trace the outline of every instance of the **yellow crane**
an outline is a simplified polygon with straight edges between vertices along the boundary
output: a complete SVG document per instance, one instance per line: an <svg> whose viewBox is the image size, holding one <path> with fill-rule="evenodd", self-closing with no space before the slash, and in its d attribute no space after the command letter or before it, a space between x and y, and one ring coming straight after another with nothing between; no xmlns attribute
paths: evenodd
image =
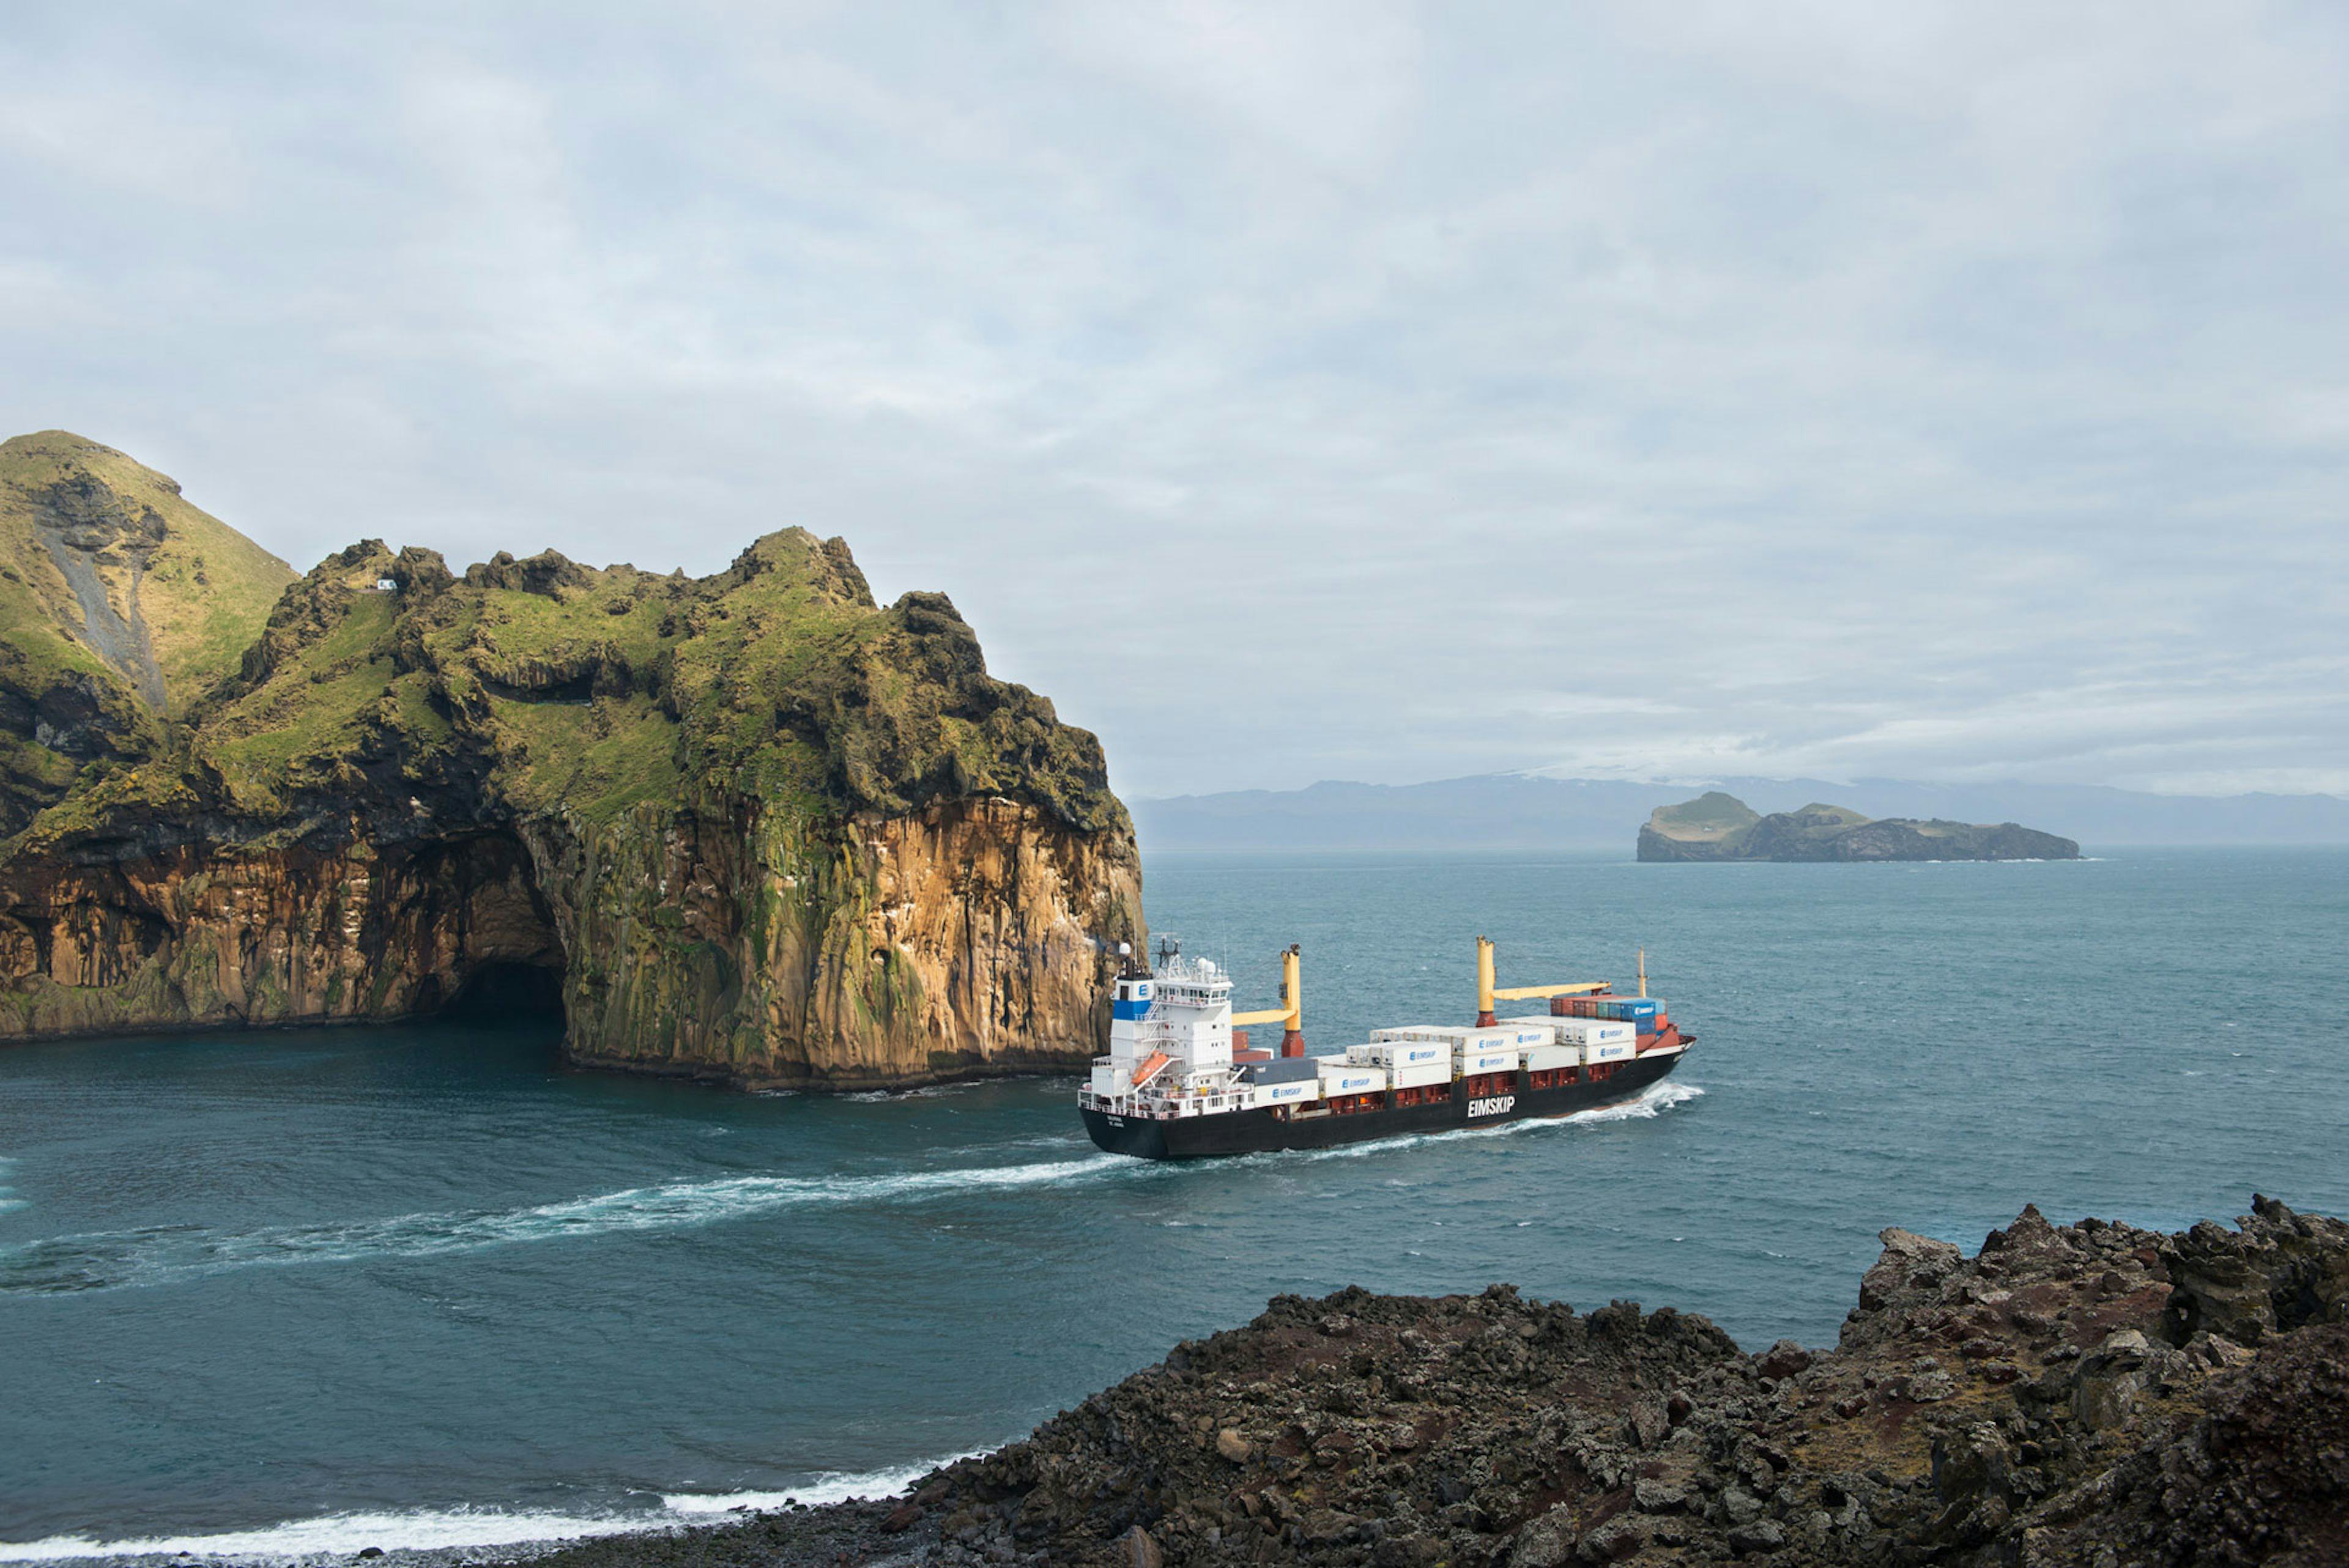
<svg viewBox="0 0 2349 1568"><path fill-rule="evenodd" d="M1528 1000L1591 994L1610 989L1609 982L1592 982L1495 989L1495 945L1487 937L1478 936L1478 1001L1477 1027L1489 1027L1495 1025L1495 1002L1501 1000ZM1641 952L1641 995L1645 996L1644 955Z"/></svg>
<svg viewBox="0 0 2349 1568"><path fill-rule="evenodd" d="M1285 1057L1303 1056L1301 1027L1301 948L1294 943L1280 954L1283 976L1279 993L1283 1006L1271 1009L1234 1014L1230 1021L1234 1027L1278 1022L1285 1026L1280 1054Z"/></svg>

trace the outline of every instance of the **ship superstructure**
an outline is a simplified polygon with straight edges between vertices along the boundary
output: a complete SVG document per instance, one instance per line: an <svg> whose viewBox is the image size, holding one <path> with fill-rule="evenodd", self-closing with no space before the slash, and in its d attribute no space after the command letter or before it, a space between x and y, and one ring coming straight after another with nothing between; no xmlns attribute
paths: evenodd
<svg viewBox="0 0 2349 1568"><path fill-rule="evenodd" d="M1109 1055L1093 1061L1089 1101L1129 1114L1174 1117L1212 1114L1241 1109L1252 1102L1247 1082L1235 1068L1231 978L1211 960L1184 956L1173 939L1164 939L1154 972L1129 965L1118 981L1112 1006Z"/></svg>
<svg viewBox="0 0 2349 1568"><path fill-rule="evenodd" d="M1294 945L1282 954L1281 1006L1259 1012L1234 1014L1230 976L1213 961L1183 955L1178 941L1162 937L1155 969L1123 964L1113 997L1109 1055L1095 1058L1079 1105L1092 1139L1103 1150L1149 1158L1181 1158L1330 1145L1383 1136L1564 1114L1632 1096L1671 1071L1694 1038L1678 1031L1660 1000L1647 996L1643 954L1639 995L1618 995L1606 981L1499 990L1495 984L1493 945L1479 938L1477 1022L1467 1026L1414 1025L1375 1030L1369 1040L1322 1055L1308 1054L1302 1037L1301 954ZM1251 1049L1244 1026L1280 1023L1281 1051ZM1497 1003L1547 999L1547 1014L1498 1018Z"/></svg>

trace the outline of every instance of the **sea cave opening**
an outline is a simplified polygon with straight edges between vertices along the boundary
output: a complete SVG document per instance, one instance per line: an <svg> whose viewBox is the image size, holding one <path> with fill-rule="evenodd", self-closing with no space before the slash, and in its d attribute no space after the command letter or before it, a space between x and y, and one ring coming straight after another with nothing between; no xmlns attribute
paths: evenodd
<svg viewBox="0 0 2349 1568"><path fill-rule="evenodd" d="M458 990L440 1010L439 1016L450 1021L522 1026L545 1025L559 1033L564 1025L561 967L513 959L493 959L478 964L466 975Z"/></svg>
<svg viewBox="0 0 2349 1568"><path fill-rule="evenodd" d="M410 891L412 919L405 951L436 955L413 996L412 1013L454 1023L518 1027L560 1038L566 1025L563 994L564 955L558 930L526 849L512 832L492 831L446 840L418 851L402 880Z"/></svg>

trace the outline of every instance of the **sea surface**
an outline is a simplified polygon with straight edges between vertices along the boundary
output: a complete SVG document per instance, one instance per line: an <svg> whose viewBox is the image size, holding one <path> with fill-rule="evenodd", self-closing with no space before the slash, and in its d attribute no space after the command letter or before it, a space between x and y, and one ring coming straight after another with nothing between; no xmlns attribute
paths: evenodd
<svg viewBox="0 0 2349 1568"><path fill-rule="evenodd" d="M709 1517L743 1505L887 1490L931 1461L1002 1442L1195 1336L1247 1321L1277 1292L1475 1290L1496 1279L1587 1308L1620 1297L1707 1313L1746 1345L1830 1342L1888 1224L1973 1244L2024 1205L2170 1227L2244 1212L2255 1189L2308 1209L2349 1213L2349 851L2109 851L2082 863L1646 866L1612 857L1156 856L1146 865L1150 917L1235 969L1244 1006L1269 1006L1280 945L1303 944L1308 1040L1334 1048L1381 1024L1468 1019L1478 934L1498 942L1503 985L1631 975L1644 945L1652 989L1699 1042L1679 1076L1635 1104L1564 1122L1182 1167L1097 1155L1076 1124L1072 1078L1011 1080L897 1095L761 1097L563 1069L544 1023L212 1035L0 1047L0 1561L189 1552L281 1560L378 1546L476 1547Z"/></svg>

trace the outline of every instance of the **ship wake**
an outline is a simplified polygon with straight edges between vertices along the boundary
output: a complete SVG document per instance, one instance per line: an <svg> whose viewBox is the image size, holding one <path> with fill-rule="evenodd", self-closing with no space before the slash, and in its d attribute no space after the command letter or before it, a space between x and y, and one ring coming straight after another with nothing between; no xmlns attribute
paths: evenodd
<svg viewBox="0 0 2349 1568"><path fill-rule="evenodd" d="M1084 1158L857 1176L809 1177L755 1175L667 1183L503 1211L412 1213L390 1217L223 1233L202 1227L158 1227L47 1238L0 1249L0 1294L67 1292L173 1283L244 1267L429 1257L536 1243L698 1228L801 1207L916 1202L969 1193L1063 1187L1121 1179L1147 1179L1156 1167L1114 1156L1092 1155Z"/></svg>
<svg viewBox="0 0 2349 1568"><path fill-rule="evenodd" d="M1495 1124L1403 1134L1301 1153L1293 1157L1311 1161L1350 1158L1440 1140L1507 1137L1525 1133L1651 1119L1702 1096L1705 1091L1698 1086L1667 1080L1653 1084L1631 1099L1558 1117L1525 1117ZM1278 1154L1259 1158L1286 1158Z"/></svg>

